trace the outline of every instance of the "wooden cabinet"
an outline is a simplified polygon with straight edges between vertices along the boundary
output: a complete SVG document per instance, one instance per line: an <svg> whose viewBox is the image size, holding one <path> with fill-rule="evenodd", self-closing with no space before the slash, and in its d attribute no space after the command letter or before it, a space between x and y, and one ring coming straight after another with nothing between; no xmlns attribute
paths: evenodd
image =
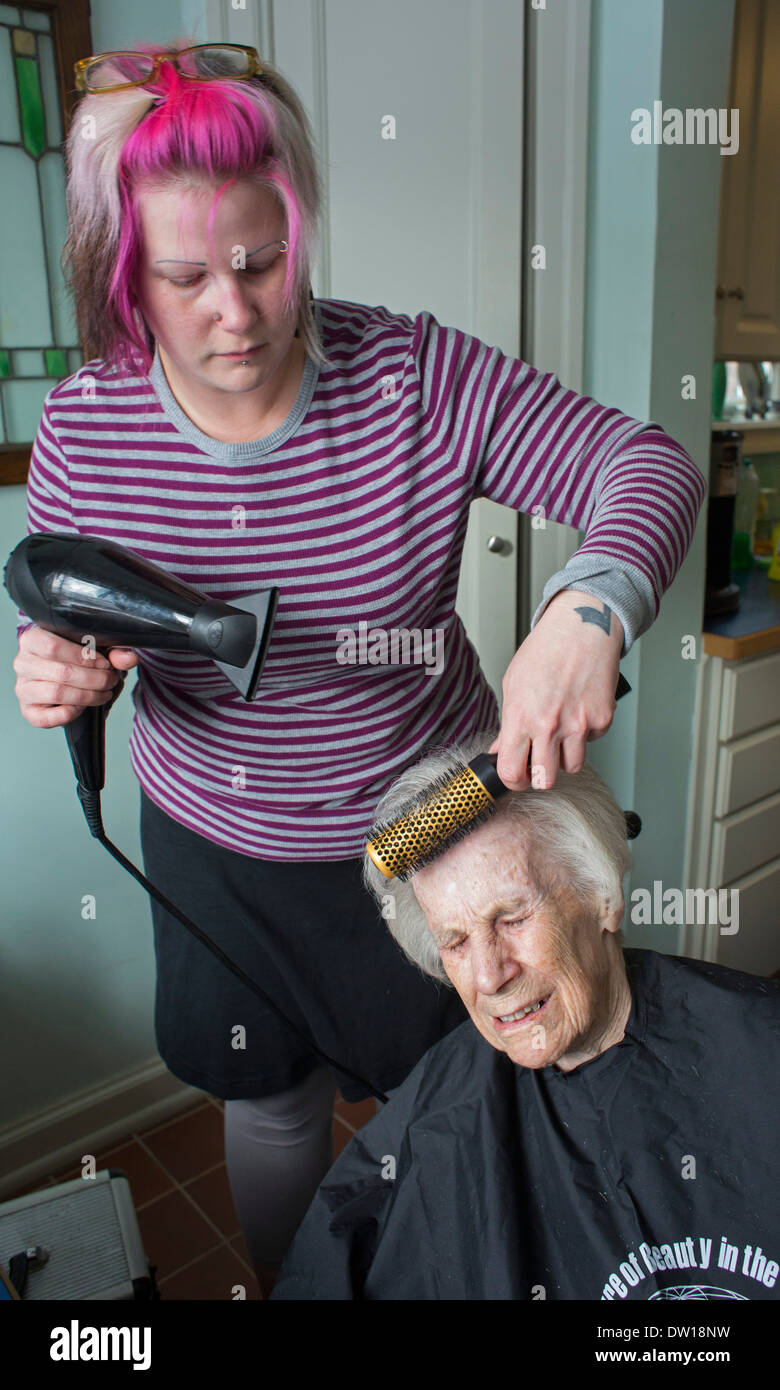
<svg viewBox="0 0 780 1390"><path fill-rule="evenodd" d="M769 975L780 968L780 652L732 662L704 654L699 673L696 740L689 829L687 887L725 889L738 891L738 931L724 931L718 922L686 925L681 954L705 958L756 975Z"/></svg>
<svg viewBox="0 0 780 1390"><path fill-rule="evenodd" d="M780 360L780 102L778 98L778 73L780 69L780 5L777 0L736 0L728 106L739 111L739 146L736 154L722 156L715 345L715 358L722 360Z"/></svg>

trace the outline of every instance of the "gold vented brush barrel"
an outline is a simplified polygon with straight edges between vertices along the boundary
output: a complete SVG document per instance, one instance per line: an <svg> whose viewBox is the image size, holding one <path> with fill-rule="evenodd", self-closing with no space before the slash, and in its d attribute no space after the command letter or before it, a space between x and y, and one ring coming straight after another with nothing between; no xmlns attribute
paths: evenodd
<svg viewBox="0 0 780 1390"><path fill-rule="evenodd" d="M491 816L497 800L508 790L496 772L497 754L480 754L459 770L442 777L423 798L409 804L392 823L376 823L369 833L365 851L384 877L404 880ZM625 812L627 838L634 838L641 830L641 821L635 812ZM618 700L632 688L620 672L614 697Z"/></svg>
<svg viewBox="0 0 780 1390"><path fill-rule="evenodd" d="M437 852L444 841L451 843L476 823L489 817L496 799L507 789L498 777L495 766L495 755L482 754L475 758L459 772L442 779L440 784L419 803L388 825L377 825L372 831L365 850L382 875L388 878L397 877L403 881L413 869L419 867Z"/></svg>

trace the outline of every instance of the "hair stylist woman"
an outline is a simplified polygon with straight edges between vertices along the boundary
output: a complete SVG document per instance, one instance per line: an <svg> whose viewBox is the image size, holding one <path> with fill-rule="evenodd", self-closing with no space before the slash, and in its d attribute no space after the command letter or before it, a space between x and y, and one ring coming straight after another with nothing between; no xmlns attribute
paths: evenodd
<svg viewBox="0 0 780 1390"><path fill-rule="evenodd" d="M495 702L453 608L470 501L480 495L586 529L585 544L546 589L534 625L507 671L498 772L511 787L525 786L528 751L548 784L584 762L586 745L612 723L619 658L649 624L689 545L705 483L683 449L662 431L564 389L556 379L432 318L308 295L320 196L308 122L292 89L251 50L199 50L155 64L140 56L87 65L87 93L68 136L68 264L81 332L94 358L48 394L33 451L28 487L30 528L109 536L217 598L229 600L275 583L281 590L276 626L256 700L247 705L208 661L176 652L111 653L117 670L139 663L130 757L142 788L142 836L146 874L325 1048L386 1091L399 1084L424 1050L466 1016L456 996L424 978L400 955L360 882L361 852L374 806L391 782L430 745L468 736L495 718ZM258 1266L276 1270L329 1160L333 1078L327 1069L182 927L152 902L157 963L156 1036L162 1058L177 1077L225 1099L226 1162L239 1218ZM30 626L19 638L17 691L25 719L48 729L109 698L115 674L104 661L85 663L79 647ZM425 627L444 634L444 669L435 676L425 664L343 664L344 631Z"/></svg>

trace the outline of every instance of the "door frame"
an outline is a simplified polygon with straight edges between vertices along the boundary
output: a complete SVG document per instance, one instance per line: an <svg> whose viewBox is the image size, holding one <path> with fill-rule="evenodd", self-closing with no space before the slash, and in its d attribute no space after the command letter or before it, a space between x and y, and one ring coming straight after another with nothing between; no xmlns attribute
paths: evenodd
<svg viewBox="0 0 780 1390"><path fill-rule="evenodd" d="M582 392L585 310L591 18L592 0L558 0L550 9L529 7L526 34L525 207L522 354L525 360L542 371L553 371L566 387ZM520 552L523 558L520 578L519 641L527 634L547 578L563 567L580 544L578 532L548 520L544 529L533 529L529 516L520 517ZM541 244L546 248L546 269L531 270L531 247Z"/></svg>

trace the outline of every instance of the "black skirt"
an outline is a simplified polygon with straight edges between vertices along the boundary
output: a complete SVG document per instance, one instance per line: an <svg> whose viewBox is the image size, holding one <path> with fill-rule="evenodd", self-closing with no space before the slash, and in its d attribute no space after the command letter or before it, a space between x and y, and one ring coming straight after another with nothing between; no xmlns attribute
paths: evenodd
<svg viewBox="0 0 780 1390"><path fill-rule="evenodd" d="M371 894L362 886L360 858L337 861L267 861L220 847L169 817L141 790L141 836L146 877L273 999L286 1016L324 1051L384 1092L400 1084L425 1051L468 1016L454 989L428 978L409 962L393 940ZM155 1027L158 1050L170 1071L187 1083L224 1099L249 1099L282 1092L300 1082L324 1060L155 899L151 898L157 968ZM354 1102L370 1094L369 1088L335 1070L344 1099Z"/></svg>

